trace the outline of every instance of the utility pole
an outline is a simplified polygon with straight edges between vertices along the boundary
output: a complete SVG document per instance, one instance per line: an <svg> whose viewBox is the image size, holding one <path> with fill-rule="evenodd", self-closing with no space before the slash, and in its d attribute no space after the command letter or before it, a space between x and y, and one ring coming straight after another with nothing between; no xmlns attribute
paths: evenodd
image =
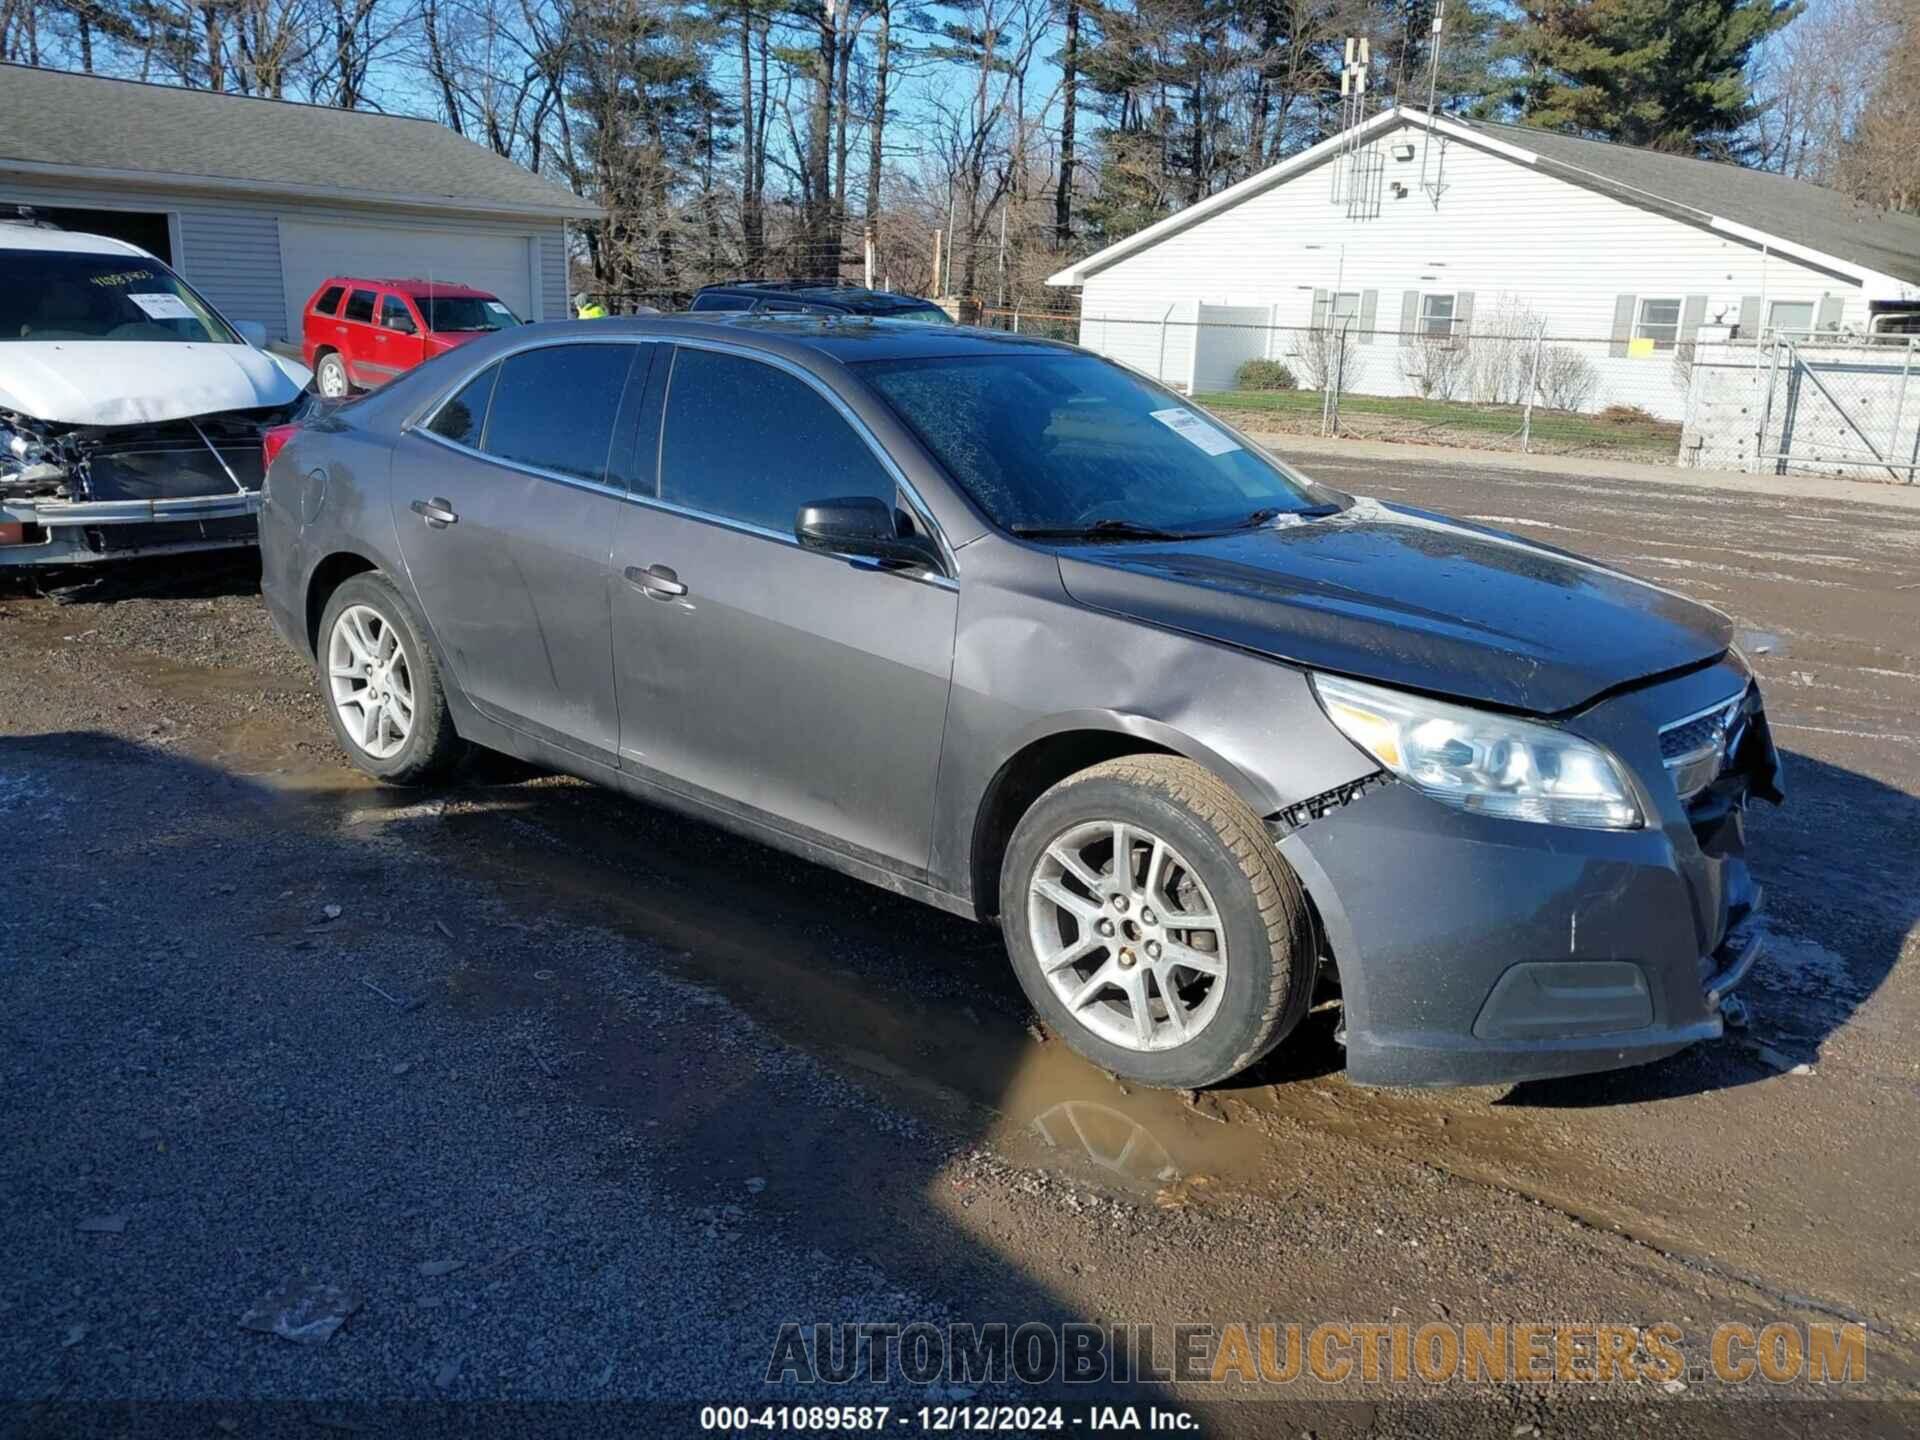
<svg viewBox="0 0 1920 1440"><path fill-rule="evenodd" d="M941 296L942 260L942 250L943 232L937 228L933 233L932 272L931 286L936 297Z"/></svg>
<svg viewBox="0 0 1920 1440"><path fill-rule="evenodd" d="M864 269L863 286L869 290L873 288L874 252L874 236L872 226L866 226L863 233Z"/></svg>
<svg viewBox="0 0 1920 1440"><path fill-rule="evenodd" d="M1006 302L1006 256L1007 234L1007 208L1003 201L1001 212L998 264L998 307L1004 307Z"/></svg>

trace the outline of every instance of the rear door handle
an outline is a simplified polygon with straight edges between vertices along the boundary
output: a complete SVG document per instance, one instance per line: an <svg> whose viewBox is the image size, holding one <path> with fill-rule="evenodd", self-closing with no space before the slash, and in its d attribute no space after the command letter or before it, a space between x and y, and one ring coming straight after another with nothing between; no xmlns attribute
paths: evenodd
<svg viewBox="0 0 1920 1440"><path fill-rule="evenodd" d="M435 497L430 500L415 500L411 502L411 510L423 518L430 528L443 528L457 522L458 516L448 501L440 497Z"/></svg>
<svg viewBox="0 0 1920 1440"><path fill-rule="evenodd" d="M688 593L687 585L679 581L676 572L671 568L660 564L643 568L636 566L627 566L623 572L626 580L655 598L665 599L683 596Z"/></svg>

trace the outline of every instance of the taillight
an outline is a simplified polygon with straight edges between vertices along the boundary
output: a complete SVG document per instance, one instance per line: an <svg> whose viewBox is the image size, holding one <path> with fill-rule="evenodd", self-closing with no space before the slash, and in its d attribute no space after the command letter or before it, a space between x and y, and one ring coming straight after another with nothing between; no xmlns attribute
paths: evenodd
<svg viewBox="0 0 1920 1440"><path fill-rule="evenodd" d="M263 448L263 470L270 468L275 458L300 428L298 424L289 423L270 427L263 432L262 440Z"/></svg>

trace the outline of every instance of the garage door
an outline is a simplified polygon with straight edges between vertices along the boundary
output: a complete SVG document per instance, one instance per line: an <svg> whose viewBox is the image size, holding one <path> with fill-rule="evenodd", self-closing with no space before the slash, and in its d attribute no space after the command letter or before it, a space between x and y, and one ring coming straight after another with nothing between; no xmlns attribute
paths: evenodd
<svg viewBox="0 0 1920 1440"><path fill-rule="evenodd" d="M522 319L533 320L530 263L531 237L472 233L454 228L435 230L281 220L280 241L290 334L296 341L301 333L300 315L306 301L326 278L337 275L373 278L417 277L471 286L497 295Z"/></svg>

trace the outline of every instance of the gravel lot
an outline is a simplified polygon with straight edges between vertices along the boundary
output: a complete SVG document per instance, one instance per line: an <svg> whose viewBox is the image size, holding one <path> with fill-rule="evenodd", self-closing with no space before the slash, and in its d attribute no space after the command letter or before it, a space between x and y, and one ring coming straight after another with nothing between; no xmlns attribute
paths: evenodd
<svg viewBox="0 0 1920 1440"><path fill-rule="evenodd" d="M779 1397L762 1379L781 1322L1093 1319L1135 1323L1670 1320L1695 1338L1720 1321L1859 1319L1870 1326L1868 1380L1847 1396L1912 1400L1920 1370L1920 1252L1915 1239L1920 783L1919 535L1910 512L1741 497L1668 485L1317 457L1307 465L1336 485L1477 518L1612 561L1720 604L1750 630L1790 768L1790 805L1757 814L1754 843L1774 918L1775 951L1751 987L1752 1029L1659 1065L1602 1079L1439 1094L1353 1089L1319 1015L1262 1070L1198 1098L1128 1091L1034 1033L992 933L570 781L484 766L439 795L381 793L338 762L307 673L270 633L245 564L152 571L71 602L0 597L0 1071L0 1216L0 1397L47 1407L116 1399L195 1402L169 1414L197 1434L256 1424L255 1400L308 1401L303 1421L392 1420L374 1401L623 1400L655 1408L567 1410L565 1428L690 1433L699 1403ZM1622 1432L1723 1426L1716 1388L1495 1384L1433 1396L1418 1381L1314 1390L1131 1381L1115 1394L1191 1408L1215 1434ZM284 1284L339 1286L359 1307L326 1344L304 1346L241 1327L247 1308ZM1768 1419L1808 1432L1879 1428L1912 1410L1819 1404ZM945 1387L861 1384L799 1392L816 1401L955 1399ZM57 1434L97 1412L11 1410Z"/></svg>

